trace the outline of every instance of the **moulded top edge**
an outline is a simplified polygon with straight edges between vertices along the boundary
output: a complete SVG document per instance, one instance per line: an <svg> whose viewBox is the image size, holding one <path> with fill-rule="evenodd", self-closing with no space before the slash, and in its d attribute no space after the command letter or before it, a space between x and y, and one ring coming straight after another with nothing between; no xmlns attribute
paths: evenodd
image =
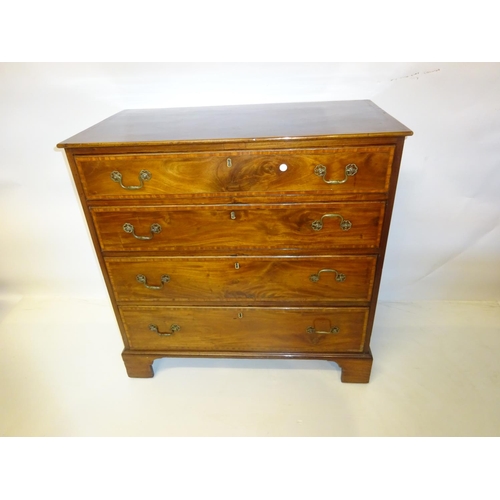
<svg viewBox="0 0 500 500"><path fill-rule="evenodd" d="M373 137L388 136L392 137L413 135L412 131L370 101L344 101L227 106L158 109L135 109L122 111L58 144L59 148L134 146L152 146L165 144L196 143L246 142L273 140L287 141L321 138L329 139L338 138Z"/></svg>

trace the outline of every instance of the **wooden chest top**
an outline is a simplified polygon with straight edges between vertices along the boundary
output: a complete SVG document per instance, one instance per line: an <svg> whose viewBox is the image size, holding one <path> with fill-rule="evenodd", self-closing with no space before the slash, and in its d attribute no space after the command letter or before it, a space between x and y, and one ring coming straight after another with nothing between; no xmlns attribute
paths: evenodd
<svg viewBox="0 0 500 500"><path fill-rule="evenodd" d="M181 142L185 143L222 142L252 142L261 139L290 140L300 138L304 139L316 137L331 138L344 137L409 136L413 132L389 115L369 100L356 101L342 101L272 104L158 109L134 109L122 111L60 143L57 147L68 148L110 146L126 144L131 145L155 145Z"/></svg>

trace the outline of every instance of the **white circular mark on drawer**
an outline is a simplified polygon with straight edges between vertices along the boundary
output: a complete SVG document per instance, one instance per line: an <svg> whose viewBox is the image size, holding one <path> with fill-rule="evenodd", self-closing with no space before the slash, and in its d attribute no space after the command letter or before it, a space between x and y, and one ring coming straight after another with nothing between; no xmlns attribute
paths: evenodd
<svg viewBox="0 0 500 500"><path fill-rule="evenodd" d="M282 163L279 167L279 170L283 172L287 171L288 167L287 165L283 163L283 165Z"/></svg>

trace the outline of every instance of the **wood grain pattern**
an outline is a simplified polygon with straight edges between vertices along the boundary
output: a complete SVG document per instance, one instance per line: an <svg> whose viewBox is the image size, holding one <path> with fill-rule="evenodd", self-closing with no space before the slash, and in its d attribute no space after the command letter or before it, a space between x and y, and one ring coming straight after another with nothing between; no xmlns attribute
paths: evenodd
<svg viewBox="0 0 500 500"><path fill-rule="evenodd" d="M92 213L103 251L140 251L171 250L183 253L194 251L210 251L223 248L237 253L262 248L284 251L292 249L351 247L376 248L379 242L385 204L381 202L361 203L298 204L266 205L218 205L194 207L176 206L157 208L138 207L134 209L123 207L92 208ZM348 230L342 230L340 226L341 218L325 218L322 230L314 231L311 224L326 214L340 214L342 218L351 222L353 226ZM151 236L151 224L160 224L162 231L148 240L140 240L122 230L125 223L133 224L137 236Z"/></svg>
<svg viewBox="0 0 500 500"><path fill-rule="evenodd" d="M155 360L162 356L151 354L142 354L125 350L122 354L122 357L129 377L134 378L152 378L154 375L152 364Z"/></svg>
<svg viewBox="0 0 500 500"><path fill-rule="evenodd" d="M121 306L120 310L131 349L144 350L153 349L179 351L196 349L202 351L229 351L310 352L361 352L363 348L368 314L368 308L280 308L210 307L173 307ZM169 333L172 325L178 325L181 329L170 336L160 336L148 328L150 324L156 325L161 333ZM309 326L319 331L330 331L334 326L340 330L337 334L308 333Z"/></svg>
<svg viewBox="0 0 500 500"><path fill-rule="evenodd" d="M352 357L350 358L340 358L335 360L342 369L341 377L341 381L345 383L368 383L370 380L373 359L371 355L357 358Z"/></svg>
<svg viewBox="0 0 500 500"><path fill-rule="evenodd" d="M369 100L345 101L265 104L233 106L209 106L205 107L135 110L125 110L112 116L57 145L64 148L117 146L121 148L132 145L168 145L182 143L230 143L236 141L252 144L258 140L279 140L285 143L293 138L314 139L321 137L346 139L351 138L401 137L412 135L412 131L384 111Z"/></svg>
<svg viewBox="0 0 500 500"><path fill-rule="evenodd" d="M371 295L377 256L279 257L196 257L182 256L169 258L121 257L106 258L106 264L117 302L121 303L143 301L141 302L203 304L209 302L249 304L256 303L287 303L293 305L317 304L330 305L336 302L369 302ZM162 286L161 278L164 274L170 278L161 289L149 289L136 279L138 275L146 276L148 285ZM310 277L325 269L333 269L345 275L345 281L337 281L335 272L320 273L318 282L312 281Z"/></svg>
<svg viewBox="0 0 500 500"><path fill-rule="evenodd" d="M125 347L122 355L129 377L153 377L152 361L162 357L209 357L315 359L334 361L342 368L342 382L365 383L370 379L372 360L370 341L404 141L413 132L369 101L326 102L123 111L59 144L66 153ZM355 163L359 171L342 184L328 184L313 172L318 163L326 167L325 179L342 179L348 163ZM111 179L111 171L120 171L124 186L137 185L140 170L149 170L153 176L138 190L126 190ZM123 230L124 223L132 224L136 235L151 237L151 224L161 224L161 231L148 240L140 240ZM170 276L162 290L149 290L135 278L142 273L149 284L158 285L163 274ZM335 269L347 276L344 282L335 281L335 273L324 272L316 283L309 277L322 269ZM181 326L172 335L161 336L148 328L155 323L161 332L169 332L172 323ZM323 217L323 227L315 232L313 223L329 213L343 217ZM340 221L348 220L353 225L343 232ZM340 330L327 335L309 330L329 331L334 326Z"/></svg>
<svg viewBox="0 0 500 500"><path fill-rule="evenodd" d="M229 193L251 193L255 194L290 193L309 191L337 194L370 193L387 193L394 150L394 146L361 147L283 151L232 151L191 154L112 155L106 156L77 156L76 161L87 199L130 199L199 194L218 193L223 196ZM342 184L329 184L314 173L315 166L324 165L327 170L326 180L345 180L345 167L350 164L355 164L359 171ZM118 171L123 175L123 186L139 186L138 178L142 169L151 172L151 179L144 182L141 189L127 190L111 179L111 172ZM286 165L286 171L279 170L282 165Z"/></svg>
<svg viewBox="0 0 500 500"><path fill-rule="evenodd" d="M150 378L154 376L152 364L157 359L165 357L184 358L200 357L211 358L223 358L278 359L286 358L291 359L319 359L336 363L341 369L341 381L347 383L369 383L373 358L370 351L359 354L347 353L305 352L287 352L287 353L267 351L219 351L215 350L205 351L192 350L174 351L157 350L151 351L137 351L125 349L122 356L129 377L138 378Z"/></svg>

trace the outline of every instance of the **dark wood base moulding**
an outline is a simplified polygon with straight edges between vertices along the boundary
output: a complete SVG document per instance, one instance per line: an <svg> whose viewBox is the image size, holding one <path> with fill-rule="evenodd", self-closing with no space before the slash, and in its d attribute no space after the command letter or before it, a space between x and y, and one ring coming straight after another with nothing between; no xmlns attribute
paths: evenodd
<svg viewBox="0 0 500 500"><path fill-rule="evenodd" d="M233 353L212 351L201 355L205 358L220 358L269 359L314 359L328 361L336 363L341 369L341 381L345 383L369 383L373 359L371 352L356 355L348 354L313 354L315 355L295 353L291 354L260 352L243 352ZM122 357L129 377L134 378L150 378L154 377L153 363L156 359L167 358L200 358L200 352L155 352L123 350Z"/></svg>

